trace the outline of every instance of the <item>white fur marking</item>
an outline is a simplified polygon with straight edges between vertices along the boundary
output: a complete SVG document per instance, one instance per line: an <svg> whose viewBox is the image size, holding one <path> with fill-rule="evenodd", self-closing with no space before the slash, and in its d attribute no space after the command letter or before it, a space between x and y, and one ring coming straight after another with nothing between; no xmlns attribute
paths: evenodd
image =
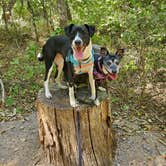
<svg viewBox="0 0 166 166"><path fill-rule="evenodd" d="M99 106L100 104L99 98L98 100L97 98L94 102L95 105Z"/></svg>
<svg viewBox="0 0 166 166"><path fill-rule="evenodd" d="M51 98L52 96L50 92L48 84L49 84L49 80L52 70L53 66L50 67L52 68L50 68L47 76L47 80L44 82L45 94L46 98Z"/></svg>
<svg viewBox="0 0 166 166"><path fill-rule="evenodd" d="M106 92L106 89L100 86L99 85L98 89L103 92Z"/></svg>
<svg viewBox="0 0 166 166"><path fill-rule="evenodd" d="M79 33L78 31L72 43L72 44L75 48L75 41L79 40L80 42L81 40L81 44L82 46L83 42L79 35Z"/></svg>
<svg viewBox="0 0 166 166"><path fill-rule="evenodd" d="M42 58L42 54L40 53L38 53L37 58Z"/></svg>

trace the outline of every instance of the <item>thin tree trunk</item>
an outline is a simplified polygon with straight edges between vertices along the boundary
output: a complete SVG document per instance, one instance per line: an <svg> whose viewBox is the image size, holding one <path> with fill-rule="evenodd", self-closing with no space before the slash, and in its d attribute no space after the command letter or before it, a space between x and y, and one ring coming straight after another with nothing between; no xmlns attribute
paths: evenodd
<svg viewBox="0 0 166 166"><path fill-rule="evenodd" d="M34 28L36 39L37 43L39 40L39 38L36 24L35 20L35 16L33 8L30 2L31 1L27 1L28 9L31 14L32 18L31 16L33 26Z"/></svg>
<svg viewBox="0 0 166 166"><path fill-rule="evenodd" d="M57 3L56 7L57 5L57 10L59 18L59 24L61 28L63 28L67 25L68 21L72 19L69 7L66 1L64 0L57 0L56 3Z"/></svg>
<svg viewBox="0 0 166 166"><path fill-rule="evenodd" d="M46 21L48 32L50 32L49 18L48 15L45 3L45 0L42 0L41 2L42 4L44 17Z"/></svg>
<svg viewBox="0 0 166 166"><path fill-rule="evenodd" d="M10 14L11 16L12 14L12 10L16 2L16 0L9 0L7 8L7 10Z"/></svg>
<svg viewBox="0 0 166 166"><path fill-rule="evenodd" d="M49 23L51 27L51 31L52 29L54 32L55 29L54 28L55 24L54 23L55 21L53 17L54 14L53 13L52 7L50 7L49 10ZM51 4L53 7L52 1Z"/></svg>
<svg viewBox="0 0 166 166"><path fill-rule="evenodd" d="M6 2L4 0L0 3L2 3L1 7L2 5L2 11L3 11L2 15L2 19L3 19L5 23L5 28L7 32L8 30L8 21L6 11Z"/></svg>
<svg viewBox="0 0 166 166"><path fill-rule="evenodd" d="M0 78L0 82L2 94L2 100L1 98L2 104L4 104L5 100L5 92L4 85L1 79Z"/></svg>
<svg viewBox="0 0 166 166"><path fill-rule="evenodd" d="M5 23L5 28L7 32L8 30L8 25L9 21L11 21L12 14L12 10L16 2L16 0L9 0L8 3L4 0L2 0L1 4L3 13L2 14L2 19L3 19Z"/></svg>

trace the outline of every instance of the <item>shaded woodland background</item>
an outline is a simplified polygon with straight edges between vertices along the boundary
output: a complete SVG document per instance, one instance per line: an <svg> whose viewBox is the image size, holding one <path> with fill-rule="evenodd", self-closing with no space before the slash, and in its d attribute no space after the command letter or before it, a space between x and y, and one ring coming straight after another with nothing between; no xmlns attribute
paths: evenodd
<svg viewBox="0 0 166 166"><path fill-rule="evenodd" d="M123 0L100 0L74 0L49 0L1 0L0 5L0 14L1 18L0 23L0 77L3 81L5 88L5 104L0 109L0 121L6 121L20 118L34 111L34 103L38 90L43 87L44 69L44 65L37 61L36 56L49 36L63 34L63 27L70 23L81 24L87 23L96 25L97 30L93 39L93 43L105 46L109 48L110 52L115 52L116 48L123 47L127 49L122 64L118 80L110 82L110 87L112 108L115 109L114 118L121 114L129 118L138 117L146 120L142 127L146 130L151 130L155 123L158 129L166 131L164 117L166 116L165 107L165 83L166 37L165 31L166 23L166 3L162 0L142 0L138 1L132 0L127 1ZM115 111L119 111L119 114Z"/></svg>

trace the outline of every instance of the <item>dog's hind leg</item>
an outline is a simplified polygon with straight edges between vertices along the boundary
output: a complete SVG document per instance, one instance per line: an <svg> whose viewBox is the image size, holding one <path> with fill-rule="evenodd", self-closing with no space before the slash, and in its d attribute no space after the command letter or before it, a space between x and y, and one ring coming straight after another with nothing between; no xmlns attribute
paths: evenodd
<svg viewBox="0 0 166 166"><path fill-rule="evenodd" d="M52 96L49 89L49 81L53 66L52 64L48 63L46 63L46 71L44 81L45 94L46 98L51 98Z"/></svg>
<svg viewBox="0 0 166 166"><path fill-rule="evenodd" d="M58 72L57 77L55 79L56 84L57 82L58 87L62 89L66 89L67 87L61 84L61 77L60 79L61 75L64 65L64 59L62 55L58 53L55 57L54 62L56 64Z"/></svg>

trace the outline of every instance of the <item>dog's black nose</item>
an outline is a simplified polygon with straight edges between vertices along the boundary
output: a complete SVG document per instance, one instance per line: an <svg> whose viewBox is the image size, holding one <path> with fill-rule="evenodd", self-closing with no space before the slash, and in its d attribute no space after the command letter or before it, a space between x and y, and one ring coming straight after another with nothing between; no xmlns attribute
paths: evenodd
<svg viewBox="0 0 166 166"><path fill-rule="evenodd" d="M75 45L79 46L81 44L81 40L75 40Z"/></svg>
<svg viewBox="0 0 166 166"><path fill-rule="evenodd" d="M117 73L117 70L112 70L112 73L115 74Z"/></svg>

